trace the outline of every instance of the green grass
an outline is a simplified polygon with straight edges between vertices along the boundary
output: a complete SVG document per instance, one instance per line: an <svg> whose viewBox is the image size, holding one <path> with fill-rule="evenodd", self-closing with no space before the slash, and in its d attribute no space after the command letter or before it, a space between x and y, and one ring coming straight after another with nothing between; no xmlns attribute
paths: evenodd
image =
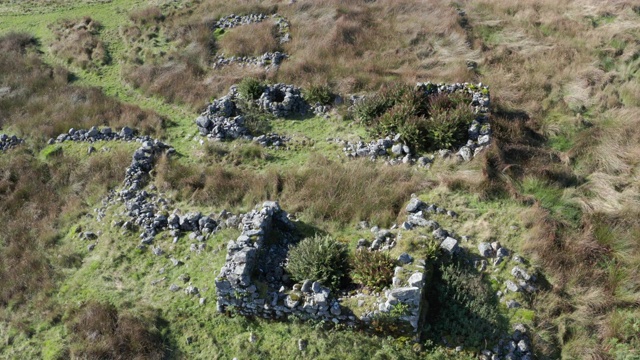
<svg viewBox="0 0 640 360"><path fill-rule="evenodd" d="M569 191L547 184L539 179L533 177L529 177L524 179L522 186L524 194L533 195L540 203L543 207L552 212L556 217L561 219L572 225L577 226L582 216L582 212L579 206L568 197Z"/></svg>

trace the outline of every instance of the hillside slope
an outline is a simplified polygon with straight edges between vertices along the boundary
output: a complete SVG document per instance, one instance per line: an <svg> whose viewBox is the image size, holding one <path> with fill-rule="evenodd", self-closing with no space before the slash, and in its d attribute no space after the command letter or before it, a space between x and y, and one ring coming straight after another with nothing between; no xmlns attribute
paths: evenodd
<svg viewBox="0 0 640 360"><path fill-rule="evenodd" d="M640 7L630 1L463 1L169 1L36 1L0 1L0 221L0 339L0 358L330 358L470 358L512 355L521 358L640 358L640 233L636 152L640 109ZM228 258L228 243L244 234L241 219L265 201L277 201L295 224L297 238L326 235L347 247L353 263L359 241L385 238L393 261L404 253L436 261L434 279L427 284L430 308L418 339L375 317L371 329L290 317L288 321L271 321L217 309L215 280ZM414 196L443 210L423 213L456 239L462 256L437 249L442 241L406 208ZM387 296L373 285L382 272L367 282L355 276L340 290L356 313L375 304L357 300L356 292ZM171 226L171 214L183 220L200 213L201 223ZM487 123L472 114L486 99L490 104ZM431 85L465 83L454 92ZM521 331L528 333L520 346Z"/></svg>

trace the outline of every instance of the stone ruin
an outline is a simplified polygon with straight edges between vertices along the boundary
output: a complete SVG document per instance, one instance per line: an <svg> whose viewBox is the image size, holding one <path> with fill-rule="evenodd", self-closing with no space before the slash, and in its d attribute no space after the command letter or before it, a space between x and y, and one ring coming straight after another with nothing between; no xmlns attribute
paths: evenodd
<svg viewBox="0 0 640 360"><path fill-rule="evenodd" d="M272 145L278 146L283 144L289 139L274 133L254 137L245 126L245 117L237 104L239 100L237 86L232 86L228 94L213 101L195 121L201 135L216 140L232 140L241 138L254 141L266 146ZM292 85L278 84L265 86L260 98L254 102L260 109L277 117L288 117L298 115L306 115L311 109L302 96L301 89Z"/></svg>
<svg viewBox="0 0 640 360"><path fill-rule="evenodd" d="M242 221L242 233L237 239L228 243L226 261L215 281L217 292L217 310L224 313L230 311L247 316L256 316L272 319L286 319L291 316L303 319L321 320L351 326L367 326L377 316L388 314L399 304L403 304L406 312L398 316L397 320L404 321L418 334L426 309L424 286L429 275L422 260L413 264L413 258L396 267L394 280L384 295L358 293L354 295L336 294L322 284L311 279L289 287L290 281L284 271L284 267L289 246L298 240L293 234L295 226L276 202L265 202L261 207L245 215ZM361 306L366 301L376 307L357 315L344 303L352 301Z"/></svg>
<svg viewBox="0 0 640 360"><path fill-rule="evenodd" d="M280 44L284 44L291 41L290 24L288 20L281 15L275 14L269 16L265 14L259 14L239 15L231 14L216 21L213 26L214 29L229 29L240 26L262 22L270 18L274 20L277 28L277 36ZM260 66L267 68L278 68L284 59L288 59L290 55L277 51L273 52L267 52L258 57L246 56L239 57L220 54L215 57L213 61L214 68L232 64Z"/></svg>
<svg viewBox="0 0 640 360"><path fill-rule="evenodd" d="M467 143L458 149L456 155L464 161L469 161L490 144L491 138L491 129L488 118L489 114L490 96L488 87L481 84L460 83L452 84L434 84L430 82L416 84L417 89L429 95L434 94L449 94L457 92L461 92L471 95L472 100L470 105L477 116L469 126ZM349 158L364 157L372 159L385 158L389 164L393 165L401 163L416 163L422 166L426 166L432 162L433 158L426 155L412 153L411 149L400 141L400 136L396 134L382 139L374 140L367 143L362 141L353 142L337 139L331 140L342 145L344 154ZM351 96L351 103L354 104L365 99L361 96ZM448 150L438 151L442 157L449 157L452 153Z"/></svg>

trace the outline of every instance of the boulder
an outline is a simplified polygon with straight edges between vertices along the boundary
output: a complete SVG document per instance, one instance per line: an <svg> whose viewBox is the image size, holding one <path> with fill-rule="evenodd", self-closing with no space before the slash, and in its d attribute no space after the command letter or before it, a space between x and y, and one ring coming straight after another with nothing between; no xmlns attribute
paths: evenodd
<svg viewBox="0 0 640 360"><path fill-rule="evenodd" d="M424 286L424 274L420 272L415 272L417 273L412 274L409 279L408 282L410 286L420 288Z"/></svg>
<svg viewBox="0 0 640 360"><path fill-rule="evenodd" d="M451 237L446 237L444 241L440 244L440 248L442 249L451 255L452 255L459 251L458 241L455 239Z"/></svg>
<svg viewBox="0 0 640 360"><path fill-rule="evenodd" d="M414 196L409 202L405 209L407 212L411 213L415 213L427 207L427 204L418 198Z"/></svg>
<svg viewBox="0 0 640 360"><path fill-rule="evenodd" d="M478 249L479 251L481 256L486 257L491 257L493 254L493 250L490 244L486 242L482 242L478 245Z"/></svg>

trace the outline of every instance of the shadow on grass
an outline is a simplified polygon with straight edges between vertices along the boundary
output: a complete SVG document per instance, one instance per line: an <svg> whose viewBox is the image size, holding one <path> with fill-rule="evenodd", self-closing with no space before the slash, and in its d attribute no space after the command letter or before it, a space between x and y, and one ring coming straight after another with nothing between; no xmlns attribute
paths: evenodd
<svg viewBox="0 0 640 360"><path fill-rule="evenodd" d="M473 267L468 259L462 254L451 259L444 259L436 264L429 297L429 311L427 315L427 322L423 331L424 338L435 345L444 342L449 345L457 346L461 345L466 348L483 349L490 345L497 344L500 337L508 331L508 319L500 313L500 305L487 279Z"/></svg>

